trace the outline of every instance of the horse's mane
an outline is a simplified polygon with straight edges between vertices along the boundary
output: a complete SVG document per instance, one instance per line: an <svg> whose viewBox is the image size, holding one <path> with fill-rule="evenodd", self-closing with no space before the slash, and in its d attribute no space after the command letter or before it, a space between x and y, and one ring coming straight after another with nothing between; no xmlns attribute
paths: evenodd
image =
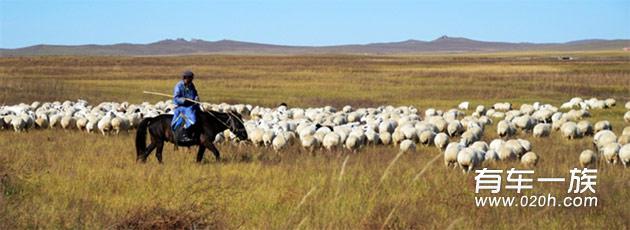
<svg viewBox="0 0 630 230"><path fill-rule="evenodd" d="M229 113L219 112L221 111L209 110L211 111L206 111L204 112L211 113L214 115L218 115L227 116L228 114Z"/></svg>
<svg viewBox="0 0 630 230"><path fill-rule="evenodd" d="M144 119L148 119L148 118L156 120L159 119L163 119L165 118L172 119L173 115L174 114L170 114L164 113L165 114L160 114L154 117L147 117Z"/></svg>
<svg viewBox="0 0 630 230"><path fill-rule="evenodd" d="M223 112L211 110L209 111L205 111L216 118L227 119L231 116L235 116L233 117L237 119L235 120L241 123L244 124L244 122L241 115L237 112L232 111L225 113L227 112Z"/></svg>
<svg viewBox="0 0 630 230"><path fill-rule="evenodd" d="M226 113L218 111L211 110L209 111L198 111L202 114L204 114L208 117L212 119L216 119L220 121L218 122L227 122L227 119L229 119L230 115L229 113Z"/></svg>
<svg viewBox="0 0 630 230"><path fill-rule="evenodd" d="M227 113L216 111L211 110L209 111L204 111L206 112L199 111L203 114L206 113L210 115L210 117L213 117L223 119L227 119L229 116L229 114Z"/></svg>

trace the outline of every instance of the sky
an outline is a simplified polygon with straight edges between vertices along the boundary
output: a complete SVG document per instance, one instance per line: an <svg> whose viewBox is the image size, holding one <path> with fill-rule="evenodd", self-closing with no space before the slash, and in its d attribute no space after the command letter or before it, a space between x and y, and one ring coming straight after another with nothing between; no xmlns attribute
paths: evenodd
<svg viewBox="0 0 630 230"><path fill-rule="evenodd" d="M327 0L319 1L277 0L185 1L137 0L133 1L89 0L78 1L58 0L35 1L31 0L0 0L0 48L15 48L41 44L75 45L82 44L148 43L170 38L201 39L211 41L225 39L253 42L288 45L306 45L310 46L402 41L407 39L432 40L442 35L488 41L525 42L563 42L575 40L596 38L605 39L630 39L630 0L619 0L527 1L523 0L411 1L390 0L386 1Z"/></svg>

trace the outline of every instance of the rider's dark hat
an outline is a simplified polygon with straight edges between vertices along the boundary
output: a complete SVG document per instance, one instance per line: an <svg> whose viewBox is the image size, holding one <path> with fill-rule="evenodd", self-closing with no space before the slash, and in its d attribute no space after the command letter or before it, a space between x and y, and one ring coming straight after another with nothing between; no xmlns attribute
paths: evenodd
<svg viewBox="0 0 630 230"><path fill-rule="evenodd" d="M182 78L192 78L194 77L194 73L192 71L188 70L184 71L182 74Z"/></svg>

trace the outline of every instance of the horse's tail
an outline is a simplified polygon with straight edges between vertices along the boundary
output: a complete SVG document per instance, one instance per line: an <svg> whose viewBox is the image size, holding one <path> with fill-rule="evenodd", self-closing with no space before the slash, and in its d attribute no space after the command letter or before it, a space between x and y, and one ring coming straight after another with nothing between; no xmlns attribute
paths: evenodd
<svg viewBox="0 0 630 230"><path fill-rule="evenodd" d="M136 136L135 145L136 143L137 156L139 157L145 153L146 149L146 143L147 129L149 124L152 119L148 118L146 118L141 121L138 126Z"/></svg>

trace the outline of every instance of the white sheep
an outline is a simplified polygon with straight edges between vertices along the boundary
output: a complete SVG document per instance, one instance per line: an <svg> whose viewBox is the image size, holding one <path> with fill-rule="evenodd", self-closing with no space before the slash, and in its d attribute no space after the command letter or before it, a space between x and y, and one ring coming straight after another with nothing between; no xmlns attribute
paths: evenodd
<svg viewBox="0 0 630 230"><path fill-rule="evenodd" d="M612 131L608 130L603 130L601 131L596 133L593 138L593 144L599 149L606 145L610 143L614 143L617 141L617 137Z"/></svg>
<svg viewBox="0 0 630 230"><path fill-rule="evenodd" d="M475 150L480 151L485 153L489 148L488 144L486 142L482 141L477 141L473 143L469 146Z"/></svg>
<svg viewBox="0 0 630 230"><path fill-rule="evenodd" d="M497 125L497 134L501 137L506 137L514 135L516 130L515 131L515 126L510 122L506 120L501 120Z"/></svg>
<svg viewBox="0 0 630 230"><path fill-rule="evenodd" d="M111 122L111 117L109 116L105 116L99 120L97 126L100 131L104 136L108 134L112 129Z"/></svg>
<svg viewBox="0 0 630 230"><path fill-rule="evenodd" d="M443 133L438 133L435 137L433 142L437 148L442 149L446 148L446 147L449 143L449 138L447 134Z"/></svg>
<svg viewBox="0 0 630 230"><path fill-rule="evenodd" d="M425 117L428 117L438 115L438 113L436 109L432 108L427 108L429 109L425 110Z"/></svg>
<svg viewBox="0 0 630 230"><path fill-rule="evenodd" d="M531 168L535 167L538 162L539 158L537 154L531 151L526 153L521 157L521 163L526 167Z"/></svg>
<svg viewBox="0 0 630 230"><path fill-rule="evenodd" d="M582 151L580 155L579 156L579 162L582 168L588 168L596 165L597 161L597 156L595 152L591 150L587 149L587 150Z"/></svg>
<svg viewBox="0 0 630 230"><path fill-rule="evenodd" d="M278 134L280 135L275 136L272 142L272 146L275 151L278 151L287 147L288 145L288 141L286 136L282 134Z"/></svg>
<svg viewBox="0 0 630 230"><path fill-rule="evenodd" d="M395 128L395 127L394 123L388 120L381 122L378 127L379 132L381 133L386 132L390 133L394 132Z"/></svg>
<svg viewBox="0 0 630 230"><path fill-rule="evenodd" d="M480 162L478 158L478 154L476 152L473 148L463 148L457 155L457 161L460 168L461 168L464 174L469 173L475 168L479 166Z"/></svg>
<svg viewBox="0 0 630 230"><path fill-rule="evenodd" d="M489 111L485 114L488 116L490 116L494 118L501 119L505 118L505 113L503 112L496 111L492 109L491 110L487 110Z"/></svg>
<svg viewBox="0 0 630 230"><path fill-rule="evenodd" d="M499 110L508 111L512 109L512 107L511 103L506 102L504 103L495 103L492 108L496 110Z"/></svg>
<svg viewBox="0 0 630 230"><path fill-rule="evenodd" d="M527 141L529 140L521 139L520 138L518 139L517 140L521 146L524 150L524 152L528 152L532 150L532 146L531 142Z"/></svg>
<svg viewBox="0 0 630 230"><path fill-rule="evenodd" d="M310 151L308 152L312 152L316 149L319 148L320 142L314 136L310 135L306 135L302 137L301 140L302 147L308 150Z"/></svg>
<svg viewBox="0 0 630 230"><path fill-rule="evenodd" d="M78 130L83 131L85 130L88 122L88 119L83 117L76 119L76 126Z"/></svg>
<svg viewBox="0 0 630 230"><path fill-rule="evenodd" d="M49 121L49 126L50 128L54 128L59 125L60 125L60 120L61 122L62 115L58 114L54 114L50 116Z"/></svg>
<svg viewBox="0 0 630 230"><path fill-rule="evenodd" d="M503 161L512 160L516 159L518 156L518 152L516 151L523 151L519 149L521 148L516 148L509 145L508 146L507 141L505 144L500 147L499 146L499 151L497 151L498 155L499 155L499 159Z"/></svg>
<svg viewBox="0 0 630 230"><path fill-rule="evenodd" d="M272 142L276 135L272 130L268 130L264 131L262 136L263 144L264 146L268 146L272 145Z"/></svg>
<svg viewBox="0 0 630 230"><path fill-rule="evenodd" d="M405 137L405 139L408 139L413 141L416 142L418 141L418 136L416 128L410 125L406 125L401 128L401 130Z"/></svg>
<svg viewBox="0 0 630 230"><path fill-rule="evenodd" d="M530 115L534 113L536 109L535 109L533 105L527 104L522 104L520 108L520 111L524 114Z"/></svg>
<svg viewBox="0 0 630 230"><path fill-rule="evenodd" d="M379 135L379 139L382 145L388 145L392 143L392 135L388 132L382 132L377 135Z"/></svg>
<svg viewBox="0 0 630 230"><path fill-rule="evenodd" d="M475 112L481 115L485 115L486 113L486 109L484 105L478 105L475 110Z"/></svg>
<svg viewBox="0 0 630 230"><path fill-rule="evenodd" d="M353 151L355 151L359 149L361 145L361 141L359 137L355 135L349 135L345 141L345 145L346 149Z"/></svg>
<svg viewBox="0 0 630 230"><path fill-rule="evenodd" d="M619 151L621 147L618 143L610 143L603 146L600 151L605 161L610 164L616 164L619 158Z"/></svg>
<svg viewBox="0 0 630 230"><path fill-rule="evenodd" d="M36 118L34 113L31 112L33 111L28 111L28 113L22 114L19 117L24 120L26 126L25 129L30 129L34 127L35 125L35 118Z"/></svg>
<svg viewBox="0 0 630 230"><path fill-rule="evenodd" d="M414 142L412 140L406 139L407 140L403 140L400 145L400 151L403 152L415 152L416 146Z"/></svg>
<svg viewBox="0 0 630 230"><path fill-rule="evenodd" d="M395 145L399 144L405 139L405 135L399 130L395 130L392 135L392 141L394 144Z"/></svg>
<svg viewBox="0 0 630 230"><path fill-rule="evenodd" d="M12 122L13 120L18 118L18 116L12 114L8 114L4 116L3 119L4 122L7 127L5 128L11 128L12 126Z"/></svg>
<svg viewBox="0 0 630 230"><path fill-rule="evenodd" d="M568 139L574 139L578 137L579 137L578 132L577 124L574 122L567 122L563 124L562 125L560 129L563 136Z"/></svg>
<svg viewBox="0 0 630 230"><path fill-rule="evenodd" d="M263 140L264 130L259 128L254 128L249 134L248 132L248 137L256 147L257 146L263 145ZM307 136L311 136L311 137L313 136L309 135Z"/></svg>
<svg viewBox="0 0 630 230"><path fill-rule="evenodd" d="M607 98L609 99L605 99L604 102L606 107L608 108L616 106L616 100L612 98Z"/></svg>
<svg viewBox="0 0 630 230"><path fill-rule="evenodd" d="M467 101L463 101L465 102L461 102L458 106L458 109L463 110L468 110L469 108L469 104L471 104Z"/></svg>
<svg viewBox="0 0 630 230"><path fill-rule="evenodd" d="M472 148L476 156L475 156L477 160L477 166L479 166L485 161L485 157L486 151L482 151L474 148Z"/></svg>
<svg viewBox="0 0 630 230"><path fill-rule="evenodd" d="M460 142L462 144L465 146L467 146L471 144L480 139L480 137L475 133L469 130L465 132L464 132L461 137Z"/></svg>
<svg viewBox="0 0 630 230"><path fill-rule="evenodd" d="M11 124L15 132L21 132L26 130L26 121L22 119L23 118L17 116L13 116L11 119Z"/></svg>
<svg viewBox="0 0 630 230"><path fill-rule="evenodd" d="M506 146L511 148L514 150L514 154L519 158L528 151L528 147L527 149L526 146L523 146L524 142L520 141L523 139L512 139L507 141L506 142ZM529 147L530 150L531 148L531 146L527 146Z"/></svg>
<svg viewBox="0 0 630 230"><path fill-rule="evenodd" d="M512 160L516 158L515 150L512 148L506 145L502 145L497 152L498 154L499 159L503 161L510 160Z"/></svg>
<svg viewBox="0 0 630 230"><path fill-rule="evenodd" d="M419 136L419 143L420 143L426 146L432 144L436 134L432 131L430 130L426 130L422 132L421 132Z"/></svg>
<svg viewBox="0 0 630 230"><path fill-rule="evenodd" d="M48 128L49 123L48 118L45 114L41 114L43 115L38 115L35 121L35 125L36 124L38 128L42 128L43 129Z"/></svg>
<svg viewBox="0 0 630 230"><path fill-rule="evenodd" d="M586 120L583 120L577 123L578 132L580 136L589 136L594 134L594 130L593 127L590 122Z"/></svg>
<svg viewBox="0 0 630 230"><path fill-rule="evenodd" d="M524 115L524 116L515 117L513 120L514 125L518 128L522 130L526 130L528 131L532 129L536 123L535 120L528 115Z"/></svg>
<svg viewBox="0 0 630 230"><path fill-rule="evenodd" d="M378 133L376 133L373 129L369 129L364 132L364 137L365 135L368 144L372 144L374 145L379 143L380 141L380 137Z"/></svg>
<svg viewBox="0 0 630 230"><path fill-rule="evenodd" d="M489 118L490 117L483 115L485 116L481 116L478 118L478 122L482 127L484 126L493 124L493 120Z"/></svg>
<svg viewBox="0 0 630 230"><path fill-rule="evenodd" d="M569 122L566 119L562 118L556 119L555 121L552 117L552 130L557 131L559 131L560 130L562 125L564 125L564 123Z"/></svg>
<svg viewBox="0 0 630 230"><path fill-rule="evenodd" d="M630 135L630 126L628 126L626 127L622 130L622 135Z"/></svg>
<svg viewBox="0 0 630 230"><path fill-rule="evenodd" d="M328 150L336 149L336 148L340 146L341 142L341 138L340 138L339 134L338 134L334 132L330 132L324 136L323 142L323 146Z"/></svg>
<svg viewBox="0 0 630 230"><path fill-rule="evenodd" d="M438 116L434 116L427 119L429 123L430 124L434 126L433 131L437 132L441 132L446 131L448 124L448 122L442 117ZM430 127L430 125L425 126L428 127Z"/></svg>
<svg viewBox="0 0 630 230"><path fill-rule="evenodd" d="M335 131L340 135L341 139L341 144L344 145L348 137L349 138L351 136L355 136L357 139L359 146L365 145L367 143L367 139L366 136L363 131L358 129L354 129L349 132L345 132L340 130Z"/></svg>
<svg viewBox="0 0 630 230"><path fill-rule="evenodd" d="M542 123L536 125L533 130L533 136L536 137L545 137L549 136L551 130L551 126L550 124L546 124Z"/></svg>
<svg viewBox="0 0 630 230"><path fill-rule="evenodd" d="M630 111L629 111L627 112L626 112L624 116L624 120L626 123L630 123Z"/></svg>
<svg viewBox="0 0 630 230"><path fill-rule="evenodd" d="M120 131L128 131L129 125L128 120L122 117L114 117L111 121L112 128L115 133L119 135Z"/></svg>
<svg viewBox="0 0 630 230"><path fill-rule="evenodd" d="M214 139L213 144L219 144L225 142L226 140L224 133L219 133L215 135Z"/></svg>
<svg viewBox="0 0 630 230"><path fill-rule="evenodd" d="M544 109L539 110L535 111L532 115L532 119L533 118L539 122L547 123L551 121L552 121L552 117L554 113L554 111L550 109L546 108Z"/></svg>
<svg viewBox="0 0 630 230"><path fill-rule="evenodd" d="M491 141L489 145L489 149L490 149L494 150L498 152L499 148L505 144L505 141L501 139L495 139Z"/></svg>
<svg viewBox="0 0 630 230"><path fill-rule="evenodd" d="M457 159L458 154L460 150L464 148L464 146L458 143L454 142L448 144L444 152L444 162L446 167L454 167L458 166Z"/></svg>
<svg viewBox="0 0 630 230"><path fill-rule="evenodd" d="M630 144L625 144L620 148L619 153L618 155L621 162L625 168L626 168L630 167Z"/></svg>
<svg viewBox="0 0 630 230"><path fill-rule="evenodd" d="M620 135L617 140L617 144L618 143L621 145L629 144L630 142L630 135Z"/></svg>
<svg viewBox="0 0 630 230"><path fill-rule="evenodd" d="M90 133L94 131L97 127L97 125L100 120L96 119L94 120L88 120L88 121L85 127L86 131L86 132Z"/></svg>
<svg viewBox="0 0 630 230"><path fill-rule="evenodd" d="M612 126L609 121L605 120L597 122L594 126L594 131L597 132L604 130L612 130Z"/></svg>
<svg viewBox="0 0 630 230"><path fill-rule="evenodd" d="M140 114L134 113L133 114L127 115L128 125L129 126L128 128L132 129L137 128L138 124L140 123L142 119Z"/></svg>
<svg viewBox="0 0 630 230"><path fill-rule="evenodd" d="M463 129L463 127L460 121L454 120L452 121L450 121L447 126L447 131L448 135L452 137L462 133Z"/></svg>
<svg viewBox="0 0 630 230"><path fill-rule="evenodd" d="M76 128L76 122L74 117L67 115L61 118L60 124L63 130L64 129L73 129L75 126Z"/></svg>
<svg viewBox="0 0 630 230"><path fill-rule="evenodd" d="M484 162L492 162L498 160L499 158L497 151L496 151L493 149L489 149L489 150L485 152L484 158Z"/></svg>

